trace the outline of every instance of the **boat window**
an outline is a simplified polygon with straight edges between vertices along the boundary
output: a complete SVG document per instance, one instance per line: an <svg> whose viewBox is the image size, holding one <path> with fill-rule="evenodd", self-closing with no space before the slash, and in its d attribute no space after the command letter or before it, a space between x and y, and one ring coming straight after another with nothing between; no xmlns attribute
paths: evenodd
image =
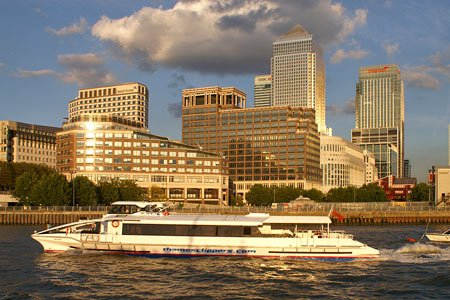
<svg viewBox="0 0 450 300"><path fill-rule="evenodd" d="M138 207L135 205L113 205L109 213L112 214L132 214L137 212L138 211Z"/></svg>
<svg viewBox="0 0 450 300"><path fill-rule="evenodd" d="M248 226L244 227L244 235L251 235L251 227L246 227Z"/></svg>
<svg viewBox="0 0 450 300"><path fill-rule="evenodd" d="M128 224L124 223L123 228L122 235L152 235L185 236L210 236L233 237L250 236L252 233L251 227L235 226L224 226L202 225L173 225L151 224Z"/></svg>
<svg viewBox="0 0 450 300"><path fill-rule="evenodd" d="M448 230L446 230L441 234L445 234L450 235L450 228L446 229Z"/></svg>

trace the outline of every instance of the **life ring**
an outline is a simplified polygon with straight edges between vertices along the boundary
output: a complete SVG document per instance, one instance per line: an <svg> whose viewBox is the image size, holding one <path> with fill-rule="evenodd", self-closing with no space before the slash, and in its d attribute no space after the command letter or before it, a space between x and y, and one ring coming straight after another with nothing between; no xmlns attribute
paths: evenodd
<svg viewBox="0 0 450 300"><path fill-rule="evenodd" d="M115 220L113 222L112 220L112 225L115 229L116 228L119 226L119 221Z"/></svg>

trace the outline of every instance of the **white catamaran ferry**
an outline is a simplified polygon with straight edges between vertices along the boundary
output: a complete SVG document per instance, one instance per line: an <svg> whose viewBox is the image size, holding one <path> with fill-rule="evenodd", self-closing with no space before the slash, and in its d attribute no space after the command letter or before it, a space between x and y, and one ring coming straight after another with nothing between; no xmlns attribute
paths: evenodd
<svg viewBox="0 0 450 300"><path fill-rule="evenodd" d="M118 202L113 204L113 210L100 219L80 221L52 228L32 234L32 238L39 242L46 251L64 251L72 249L92 250L113 253L154 257L165 256L222 256L245 257L282 257L321 260L344 261L358 259L370 259L379 257L379 251L353 239L353 236L342 231L330 231L331 218L324 216L271 216L267 214L227 215L206 215L168 214L156 204L139 204L128 202Z"/></svg>

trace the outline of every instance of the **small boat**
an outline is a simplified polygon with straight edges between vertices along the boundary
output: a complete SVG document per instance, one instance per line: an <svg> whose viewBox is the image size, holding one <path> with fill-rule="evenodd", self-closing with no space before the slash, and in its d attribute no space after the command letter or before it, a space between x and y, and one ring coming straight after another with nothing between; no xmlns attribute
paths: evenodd
<svg viewBox="0 0 450 300"><path fill-rule="evenodd" d="M154 210L146 211L147 205L136 206L142 210L130 210L125 214L126 206L135 205L127 202L120 210L115 204L110 213L97 220L85 220L56 227L32 234L32 238L39 242L46 251L64 251L72 249L91 250L104 252L153 257L170 256L182 257L199 256L254 257L276 257L297 258L315 260L346 261L358 259L368 259L379 258L379 251L353 239L353 236L342 231L330 231L331 219L327 216L272 216L268 214L224 215L174 214Z"/></svg>
<svg viewBox="0 0 450 300"><path fill-rule="evenodd" d="M434 242L450 242L450 228L447 229L440 233L428 233L424 235L431 241Z"/></svg>

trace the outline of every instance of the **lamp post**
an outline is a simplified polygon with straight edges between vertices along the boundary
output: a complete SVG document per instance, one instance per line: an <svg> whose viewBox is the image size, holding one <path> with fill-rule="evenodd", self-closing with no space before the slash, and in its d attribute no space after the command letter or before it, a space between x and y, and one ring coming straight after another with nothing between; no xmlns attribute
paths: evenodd
<svg viewBox="0 0 450 300"><path fill-rule="evenodd" d="M72 194L73 198L72 205L75 206L75 185L74 176L76 173L77 172L73 171L69 173L71 174L71 176L73 191L73 196Z"/></svg>

